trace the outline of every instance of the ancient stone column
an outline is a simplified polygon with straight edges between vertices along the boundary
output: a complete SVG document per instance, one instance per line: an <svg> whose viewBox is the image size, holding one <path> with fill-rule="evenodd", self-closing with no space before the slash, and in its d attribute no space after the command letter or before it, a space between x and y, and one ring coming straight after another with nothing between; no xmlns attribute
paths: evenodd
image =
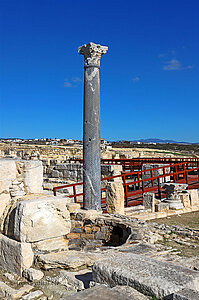
<svg viewBox="0 0 199 300"><path fill-rule="evenodd" d="M86 44L78 48L78 53L84 55L84 106L83 129L83 209L89 209L100 210L101 206L101 175L100 152L100 98L99 75L100 63L101 55L107 53L108 47L103 46L91 42L86 45Z"/></svg>

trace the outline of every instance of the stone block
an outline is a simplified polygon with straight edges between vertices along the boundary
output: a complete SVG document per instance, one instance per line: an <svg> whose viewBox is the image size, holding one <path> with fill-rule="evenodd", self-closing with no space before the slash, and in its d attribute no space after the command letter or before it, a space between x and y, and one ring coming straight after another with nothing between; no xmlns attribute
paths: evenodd
<svg viewBox="0 0 199 300"><path fill-rule="evenodd" d="M106 186L106 208L108 213L113 214L120 214L124 215L124 190L123 185L121 182L117 181L113 182L108 182Z"/></svg>
<svg viewBox="0 0 199 300"><path fill-rule="evenodd" d="M155 212L155 194L153 193L144 193L143 196L143 205L145 209L151 209L152 212Z"/></svg>
<svg viewBox="0 0 199 300"><path fill-rule="evenodd" d="M184 193L179 193L179 197L184 207L190 207L191 206L189 194L188 192Z"/></svg>
<svg viewBox="0 0 199 300"><path fill-rule="evenodd" d="M90 254L79 251L75 251L71 250L70 251L66 251L54 252L46 254L39 254L37 260L40 266L46 270L50 269L59 268L60 268L73 271L82 269L87 268L92 266L96 258L95 255L97 254Z"/></svg>
<svg viewBox="0 0 199 300"><path fill-rule="evenodd" d="M169 209L175 210L182 209L183 207L183 205L180 199L168 199L164 201L169 204ZM177 196L179 197L179 193Z"/></svg>
<svg viewBox="0 0 199 300"><path fill-rule="evenodd" d="M30 243L18 242L7 237L1 234L0 235L0 267L10 272L13 272L17 274L21 275L23 270L31 267L33 260L34 257L32 249Z"/></svg>
<svg viewBox="0 0 199 300"><path fill-rule="evenodd" d="M170 298L168 296L165 300L169 299L174 300L195 300L199 299L199 292L195 290L188 289L186 288L174 293L175 294L172 294Z"/></svg>
<svg viewBox="0 0 199 300"><path fill-rule="evenodd" d="M23 242L36 242L61 236L65 235L69 233L71 228L70 216L69 212L66 207L67 198L56 197L50 196L51 197L46 197L35 199L21 201L17 203L13 220L14 224L13 235L16 240Z"/></svg>
<svg viewBox="0 0 199 300"><path fill-rule="evenodd" d="M187 184L171 183L165 183L161 184L161 187L165 189L166 194L167 198L171 199L170 198L171 194L180 193L178 192L186 191L186 190L188 186Z"/></svg>
<svg viewBox="0 0 199 300"><path fill-rule="evenodd" d="M67 239L63 236L55 238L49 239L48 239L34 243L32 244L33 250L36 250L40 252L44 252L61 251L67 251L68 249L68 239Z"/></svg>
<svg viewBox="0 0 199 300"><path fill-rule="evenodd" d="M127 285L134 288L143 293L146 293L150 296L155 296L158 298L164 297L176 292L185 287L199 290L199 273L190 269L164 262L156 260L140 255L129 253L124 253L120 254L118 253L112 255L108 258L96 261L93 267L93 280L99 283L105 284L111 287L118 285Z"/></svg>
<svg viewBox="0 0 199 300"><path fill-rule="evenodd" d="M59 174L60 172L56 170L53 170L51 174L51 177L55 178L59 178Z"/></svg>
<svg viewBox="0 0 199 300"><path fill-rule="evenodd" d="M26 194L24 184L23 182L19 182L18 180L14 180L12 183L12 185L11 185L9 190L10 192L11 197L18 197L16 198L22 197Z"/></svg>
<svg viewBox="0 0 199 300"><path fill-rule="evenodd" d="M106 233L98 232L97 232L94 234L94 238L98 240L98 239L101 240L105 240L106 238Z"/></svg>
<svg viewBox="0 0 199 300"><path fill-rule="evenodd" d="M3 214L5 209L9 203L11 199L10 200L10 195L7 193L3 193L1 194L0 195L0 218L1 218Z"/></svg>
<svg viewBox="0 0 199 300"><path fill-rule="evenodd" d="M195 189L191 190L188 190L188 193L190 198L190 202L191 206L194 206L199 205L199 202L198 191Z"/></svg>
<svg viewBox="0 0 199 300"><path fill-rule="evenodd" d="M33 299L44 300L48 298L44 296L45 297L41 297L43 294L44 293L40 290L36 290L38 291L34 291L27 294L23 296L22 296L21 300L35 300Z"/></svg>
<svg viewBox="0 0 199 300"><path fill-rule="evenodd" d="M4 282L0 282L0 295L1 299L21 299L22 295L25 295L23 294L27 293L35 287L28 285L27 284L18 289L15 289L9 286L5 283Z"/></svg>
<svg viewBox="0 0 199 300"><path fill-rule="evenodd" d="M29 160L31 161L23 161L24 177L25 186L26 186L28 194L29 193L34 193L38 194L43 192L43 187L42 189L43 183L43 166L41 161L33 161Z"/></svg>
<svg viewBox="0 0 199 300"><path fill-rule="evenodd" d="M81 233L81 238L88 239L94 239L95 235L94 237L94 234L91 234L87 233L89 234L85 233Z"/></svg>
<svg viewBox="0 0 199 300"><path fill-rule="evenodd" d="M70 213L71 212L72 212L77 209L80 209L80 204L76 203L67 203L66 206Z"/></svg>
<svg viewBox="0 0 199 300"><path fill-rule="evenodd" d="M89 300L93 299L98 300L146 300L149 299L135 290L129 287L122 287L118 286L114 288L110 288L104 285L97 285L93 287L73 294L67 297L67 296L63 299L72 300Z"/></svg>
<svg viewBox="0 0 199 300"><path fill-rule="evenodd" d="M166 211L170 210L169 209L169 204L168 203L160 202L161 203L156 203L155 206L155 212Z"/></svg>
<svg viewBox="0 0 199 300"><path fill-rule="evenodd" d="M9 187L11 186L12 180L13 182L16 178L16 164L14 160L8 159L0 159L0 193L4 192L8 192L9 194Z"/></svg>
<svg viewBox="0 0 199 300"><path fill-rule="evenodd" d="M39 280L43 278L44 274L42 271L31 268L23 270L22 275L23 277L32 282L32 281Z"/></svg>

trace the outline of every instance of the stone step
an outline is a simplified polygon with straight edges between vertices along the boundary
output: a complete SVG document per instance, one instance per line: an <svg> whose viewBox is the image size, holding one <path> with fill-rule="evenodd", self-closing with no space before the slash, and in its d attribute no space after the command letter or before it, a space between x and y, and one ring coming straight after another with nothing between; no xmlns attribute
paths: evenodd
<svg viewBox="0 0 199 300"><path fill-rule="evenodd" d="M99 283L104 283L111 287L118 285L127 285L137 289L141 292L145 292L151 296L164 297L178 291L183 288L187 287L195 290L199 290L199 272L187 268L156 260L144 256L131 253L123 253L122 254L112 255L108 258L101 261L96 261L93 267L93 280Z"/></svg>

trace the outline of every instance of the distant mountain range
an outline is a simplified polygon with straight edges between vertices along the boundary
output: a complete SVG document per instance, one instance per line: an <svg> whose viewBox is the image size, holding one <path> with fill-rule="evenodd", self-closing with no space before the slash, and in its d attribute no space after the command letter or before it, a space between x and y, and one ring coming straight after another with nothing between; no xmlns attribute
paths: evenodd
<svg viewBox="0 0 199 300"><path fill-rule="evenodd" d="M164 140L156 138L151 138L147 139L144 139L134 140L130 142L134 142L149 143L168 143L183 144L199 144L199 143L183 142L179 142L172 140Z"/></svg>

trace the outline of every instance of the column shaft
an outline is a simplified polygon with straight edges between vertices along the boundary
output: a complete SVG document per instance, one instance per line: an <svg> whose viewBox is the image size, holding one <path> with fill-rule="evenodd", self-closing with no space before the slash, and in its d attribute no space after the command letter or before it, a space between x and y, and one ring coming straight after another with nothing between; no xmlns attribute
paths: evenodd
<svg viewBox="0 0 199 300"><path fill-rule="evenodd" d="M85 44L78 48L78 53L84 56L84 64L85 62L84 71L84 109L83 132L83 208L88 209L101 210L101 172L100 149L100 97L99 74L100 62L101 56L107 52L108 47L97 44L90 42L89 44Z"/></svg>
<svg viewBox="0 0 199 300"><path fill-rule="evenodd" d="M100 100L99 77L99 68L90 66L85 68L84 79L84 109L83 132L83 207L86 209L92 209L99 210L101 201L101 175L100 152Z"/></svg>

